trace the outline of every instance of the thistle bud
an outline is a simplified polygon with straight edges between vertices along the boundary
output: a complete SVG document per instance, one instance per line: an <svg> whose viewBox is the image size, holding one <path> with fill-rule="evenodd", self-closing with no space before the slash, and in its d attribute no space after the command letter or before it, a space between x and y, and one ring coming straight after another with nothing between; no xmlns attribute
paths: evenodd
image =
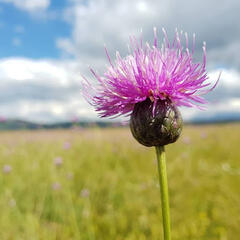
<svg viewBox="0 0 240 240"><path fill-rule="evenodd" d="M177 140L180 135L182 128L182 118L180 113L176 106L168 99L164 100L158 100L155 103L148 98L144 101L135 104L134 109L131 115L130 122L130 128L133 135L136 140L140 143L144 145L149 147L154 146L163 146L168 144L173 143Z"/></svg>

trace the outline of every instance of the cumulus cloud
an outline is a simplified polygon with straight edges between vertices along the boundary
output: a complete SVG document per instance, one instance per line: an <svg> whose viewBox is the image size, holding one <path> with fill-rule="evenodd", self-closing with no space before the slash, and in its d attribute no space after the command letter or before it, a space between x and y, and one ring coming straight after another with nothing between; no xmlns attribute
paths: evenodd
<svg viewBox="0 0 240 240"><path fill-rule="evenodd" d="M52 100L45 101L31 100L33 101L25 100L21 100L16 102L6 103L0 103L1 111L0 110L1 116L7 116L7 118L18 119L23 119L40 123L48 123L66 121L70 121L76 117L82 120L92 120L98 118L95 112L87 107L85 103L83 103L81 99L76 97L71 99L71 98L66 101Z"/></svg>
<svg viewBox="0 0 240 240"><path fill-rule="evenodd" d="M15 7L20 9L31 13L33 12L46 10L49 6L50 4L50 0L0 0L0 2L6 3L10 3L14 5Z"/></svg>
<svg viewBox="0 0 240 240"><path fill-rule="evenodd" d="M238 23L240 4L239 0L222 0L220 5L218 0L209 1L205 0L201 1L197 1L187 0L183 2L176 0L153 0L149 1L143 0L134 0L130 1L126 0L119 1L103 0L75 1L70 1L69 7L65 11L64 19L72 24L73 29L71 37L58 39L57 44L62 50L78 58L89 58L89 60L103 56L102 51L104 42L112 54L117 50L125 54L127 49L128 37L133 34L139 36L141 28L145 40L152 42L153 28L155 25L159 30L164 26L169 34L173 36L175 28L182 29L190 34L196 33L197 55L200 55L203 41L207 42L209 66L213 67L219 64L224 64L237 67L240 67L240 59L238 56L238 51L233 51L239 48L240 26L232 23Z"/></svg>
<svg viewBox="0 0 240 240"><path fill-rule="evenodd" d="M130 1L126 0L118 1L105 1L102 0L98 1L88 1L87 5L80 1L74 1L74 4L65 10L65 20L71 23L73 27L72 37L68 39L59 39L58 44L64 50L78 58L89 57L95 58L103 56L102 52L103 44L105 43L110 51L125 49L128 41L129 35L134 34L138 35L141 28L148 32L150 27L152 32L152 28L159 20L163 20L166 16L165 12L168 5L168 1L163 1L163 5L157 10L150 4L146 1L135 1L137 0Z"/></svg>
<svg viewBox="0 0 240 240"><path fill-rule="evenodd" d="M79 73L80 65L75 61L62 61L64 60L55 61L47 59L43 60L35 60L23 58L8 58L0 60L0 87L1 91L0 100L0 115L12 118L19 118L37 121L50 122L54 121L69 120L76 116L86 119L96 118L96 114L85 102L82 97L80 84L81 78Z"/></svg>
<svg viewBox="0 0 240 240"><path fill-rule="evenodd" d="M8 58L0 60L0 87L1 91L0 100L0 115L12 118L17 118L26 119L39 122L49 122L71 120L75 115L82 119L97 119L97 115L92 107L82 98L81 89L81 74L88 75L88 71L81 63L74 60L51 60L49 59L35 60L23 58ZM240 73L233 69L225 70L220 69L209 72L210 77L209 81L214 82L218 77L219 72L223 70L221 80L215 90L207 95L210 104L207 107L207 111L203 112L196 109L182 108L183 116L185 120L190 120L202 115L208 117L212 117L217 114L224 112L230 114L236 113L240 114Z"/></svg>
<svg viewBox="0 0 240 240"><path fill-rule="evenodd" d="M206 95L206 99L208 100L208 104L206 106L206 110L202 111L197 109L187 108L182 108L183 113L185 120L202 119L206 120L209 119L220 120L227 119L231 119L235 117L240 118L240 72L235 69L217 69L209 72L209 81L214 83L219 76L220 71L221 73L221 77L219 82L214 91L210 92Z"/></svg>

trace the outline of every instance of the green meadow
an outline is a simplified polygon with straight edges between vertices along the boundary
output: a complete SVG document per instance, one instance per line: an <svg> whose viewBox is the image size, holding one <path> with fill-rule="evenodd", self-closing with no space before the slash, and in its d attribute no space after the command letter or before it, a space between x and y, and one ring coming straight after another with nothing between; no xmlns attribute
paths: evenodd
<svg viewBox="0 0 240 240"><path fill-rule="evenodd" d="M128 128L97 129L74 129L70 130L0 131L0 240L159 240L163 239L162 227L161 206L155 152L155 148L147 148L137 143L133 138ZM181 137L176 143L166 147L173 240L240 240L240 124L225 124L223 125L195 126L185 126Z"/></svg>

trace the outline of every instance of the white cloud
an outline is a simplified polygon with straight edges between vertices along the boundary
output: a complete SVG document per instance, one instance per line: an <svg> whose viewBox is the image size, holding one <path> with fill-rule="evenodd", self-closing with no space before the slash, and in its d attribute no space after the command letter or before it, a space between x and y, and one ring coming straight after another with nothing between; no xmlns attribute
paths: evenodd
<svg viewBox="0 0 240 240"><path fill-rule="evenodd" d="M240 118L240 72L234 69L219 69L209 72L209 82L215 82L218 77L221 71L221 77L215 89L207 94L206 97L209 103L206 106L206 110L202 111L197 109L187 108L182 108L184 119L189 120L200 117L205 119L217 116L222 117L219 115L227 115L231 116L233 114L239 114Z"/></svg>
<svg viewBox="0 0 240 240"><path fill-rule="evenodd" d="M208 53L208 57L211 61L213 65L217 65L215 64L227 66L229 68L235 67L239 69L240 69L240 59L238 54L240 51L240 43L239 38L240 38L240 34L239 33L239 37L235 39L228 43L223 47L213 47Z"/></svg>
<svg viewBox="0 0 240 240"><path fill-rule="evenodd" d="M65 10L65 20L71 23L73 27L72 38L58 39L58 46L68 53L73 55L78 58L86 58L84 57L94 58L103 56L103 45L106 44L109 50L113 52L116 50L126 50L129 38L129 35L134 34L139 35L141 28L147 32L152 30L156 23L160 23L164 21L168 9L170 5L168 0L162 0L160 5L157 0L149 1L142 1L134 0L130 1L126 0L119 1L101 0L96 1L90 0L87 4L83 4L82 1L77 1ZM158 8L155 7L157 3Z"/></svg>
<svg viewBox="0 0 240 240"><path fill-rule="evenodd" d="M0 100L0 115L13 118L19 118L37 121L48 122L70 120L76 115L81 119L97 119L97 115L94 110L83 98L81 92L81 82L82 80L80 72L88 76L88 72L85 67L77 61L73 60L59 60L59 61L47 59L37 60L22 58L7 58L5 59L0 59L0 87L1 91ZM230 114L234 112L240 114L240 73L234 70L223 70L219 84L213 92L208 94L209 98L209 103L206 111L202 111L192 108L181 108L185 120L189 120L199 116L211 117L219 113L225 112ZM210 72L209 77L212 82L216 81L220 70ZM224 94L224 97L218 97Z"/></svg>
<svg viewBox="0 0 240 240"><path fill-rule="evenodd" d="M218 70L211 71L209 75L209 79L212 81L218 78L220 71L221 73L221 75L219 83L217 88L226 89L230 88L231 89L237 88L240 89L240 77L239 72L235 69L216 69Z"/></svg>
<svg viewBox="0 0 240 240"><path fill-rule="evenodd" d="M181 110L183 117L184 120L188 121L201 119L208 120L208 119L221 120L226 117L226 118L231 119L233 114L234 115L238 114L238 118L240 118L240 96L237 98L232 98L230 97L224 101L212 102L206 105L206 110L199 110L195 108L182 108Z"/></svg>
<svg viewBox="0 0 240 240"><path fill-rule="evenodd" d="M10 3L14 5L15 7L20 9L31 13L33 12L46 10L49 6L50 4L50 0L0 0L0 2L6 3Z"/></svg>
<svg viewBox="0 0 240 240"><path fill-rule="evenodd" d="M76 116L80 119L86 119L84 120L92 119L96 119L97 116L93 109L91 109L84 103L83 103L81 99L70 99L67 101L58 101L50 100L46 102L38 101L31 101L23 100L12 103L0 103L1 108L0 112L1 116L4 116L8 118L12 118L23 119L38 122L47 123L63 121L70 121Z"/></svg>
<svg viewBox="0 0 240 240"><path fill-rule="evenodd" d="M13 118L19 118L31 120L48 122L64 120L70 120L74 116L78 116L82 118L96 118L96 114L94 111L83 98L81 92L81 80L80 71L82 68L80 64L75 61L67 61L62 60L58 61L46 59L37 60L22 58L7 58L5 59L0 59L0 87L1 91L0 100L0 115Z"/></svg>
<svg viewBox="0 0 240 240"><path fill-rule="evenodd" d="M11 81L18 82L16 81L25 82L31 82L45 84L46 86L50 85L65 86L70 86L71 84L79 82L80 78L79 71L80 73L79 63L72 61L67 61L62 60L58 61L46 59L36 60L25 58L12 58L0 59L0 76L1 82L6 81Z"/></svg>
<svg viewBox="0 0 240 240"><path fill-rule="evenodd" d="M105 0L101 0L78 1L69 0L70 5L65 11L64 19L73 25L72 35L68 38L58 39L57 44L63 51L85 61L88 59L90 64L94 59L103 57L103 46L105 43L112 55L118 50L124 55L127 51L127 47L129 36L134 34L139 37L140 29L143 29L143 36L145 40L152 42L153 36L153 27L156 26L159 30L164 26L171 37L173 35L176 27L188 32L190 34L196 33L196 48L197 58L202 52L202 45L203 41L207 42L209 66L214 67L221 64L227 64L231 66L240 67L240 60L237 49L240 49L239 41L240 35L240 27L231 23L238 22L240 3L238 0L223 0L220 5L217 0L209 1L198 1L186 0L183 5L182 2L177 0L170 1L164 0L153 0L149 1L143 0L123 0L119 1Z"/></svg>

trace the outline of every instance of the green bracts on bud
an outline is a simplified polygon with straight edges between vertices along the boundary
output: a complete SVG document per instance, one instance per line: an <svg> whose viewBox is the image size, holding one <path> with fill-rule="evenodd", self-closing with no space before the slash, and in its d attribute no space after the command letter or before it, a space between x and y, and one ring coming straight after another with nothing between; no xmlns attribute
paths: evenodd
<svg viewBox="0 0 240 240"><path fill-rule="evenodd" d="M176 141L180 135L182 128L182 118L180 113L176 106L169 100L157 100L156 106L148 97L145 101L141 102L135 104L134 109L131 115L130 124L130 128L133 135L136 140L140 143L144 145L149 147L154 146L163 146L172 143Z"/></svg>

